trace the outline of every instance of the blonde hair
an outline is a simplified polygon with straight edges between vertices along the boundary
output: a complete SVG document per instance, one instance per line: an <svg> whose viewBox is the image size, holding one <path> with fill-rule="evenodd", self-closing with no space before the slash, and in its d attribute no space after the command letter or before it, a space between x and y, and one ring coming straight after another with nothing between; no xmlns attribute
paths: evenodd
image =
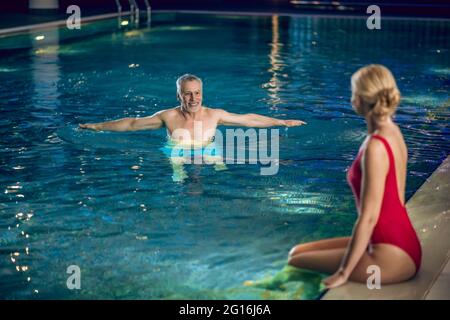
<svg viewBox="0 0 450 320"><path fill-rule="evenodd" d="M361 68L353 74L351 79L352 91L352 102L355 100L356 96L360 98L361 105L359 107L355 108L358 113L364 116L368 114L372 116L379 117L390 116L395 113L397 107L400 102L401 96L394 77L390 71L385 66L374 64L372 64Z"/></svg>

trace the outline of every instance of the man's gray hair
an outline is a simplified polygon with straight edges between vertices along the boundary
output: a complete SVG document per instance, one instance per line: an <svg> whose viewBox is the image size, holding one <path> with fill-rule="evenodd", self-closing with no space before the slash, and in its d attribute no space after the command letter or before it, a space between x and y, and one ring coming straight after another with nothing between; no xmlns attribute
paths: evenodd
<svg viewBox="0 0 450 320"><path fill-rule="evenodd" d="M198 77L192 74L184 74L177 79L176 83L177 89L177 93L180 94L181 94L181 88L183 84L184 83L190 81L198 81L201 85L202 87L202 80Z"/></svg>

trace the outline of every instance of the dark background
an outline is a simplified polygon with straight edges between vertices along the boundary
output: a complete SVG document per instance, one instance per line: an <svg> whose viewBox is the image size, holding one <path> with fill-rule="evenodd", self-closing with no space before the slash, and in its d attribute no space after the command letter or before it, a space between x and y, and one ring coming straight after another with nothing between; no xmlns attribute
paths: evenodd
<svg viewBox="0 0 450 320"><path fill-rule="evenodd" d="M325 0L313 1L309 0L305 1L281 0L149 0L152 9L157 10L177 9L182 10L204 10L239 11L294 13L359 14L364 13L368 6L374 4L379 5L383 14L397 16L422 16L450 18L450 0L415 0L411 1L399 0L388 1L362 0L341 0L337 1ZM84 12L113 12L117 10L116 5L114 0L60 0L60 12L64 13L66 7L73 4L79 5ZM4 13L8 12L23 13L28 13L28 0L16 0L10 1L0 0L0 11ZM129 7L128 0L119 0L124 10L128 10ZM141 9L145 8L144 0L136 0Z"/></svg>

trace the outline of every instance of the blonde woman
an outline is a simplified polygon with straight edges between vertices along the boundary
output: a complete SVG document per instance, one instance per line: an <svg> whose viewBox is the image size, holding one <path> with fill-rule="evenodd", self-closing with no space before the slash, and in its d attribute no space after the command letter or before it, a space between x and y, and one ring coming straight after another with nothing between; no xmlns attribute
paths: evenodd
<svg viewBox="0 0 450 320"><path fill-rule="evenodd" d="M299 268L333 274L323 281L328 288L337 287L349 281L366 282L369 275L367 270L371 266L379 267L381 278L381 284L397 283L410 279L418 272L421 262L421 247L416 233L409 219L405 206L405 193L407 158L407 149L400 129L394 122L392 117L400 101L400 94L393 76L386 67L379 65L369 65L358 70L351 78L352 92L352 105L356 112L366 119L368 134L347 174L347 179L355 196L358 215L351 237L329 239L297 245L289 253L289 265Z"/></svg>

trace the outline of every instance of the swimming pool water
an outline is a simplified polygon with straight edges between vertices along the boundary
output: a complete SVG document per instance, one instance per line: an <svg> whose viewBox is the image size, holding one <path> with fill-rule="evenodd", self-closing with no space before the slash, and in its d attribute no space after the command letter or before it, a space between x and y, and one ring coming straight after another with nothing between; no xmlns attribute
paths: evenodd
<svg viewBox="0 0 450 320"><path fill-rule="evenodd" d="M0 38L0 134L0 297L6 299L164 299L168 298L215 299L314 299L320 292L320 276L306 276L276 289L267 290L243 286L244 281L268 278L283 268L289 248L300 242L350 234L355 218L354 200L345 179L345 173L366 134L364 122L350 108L350 76L360 66L370 63L382 63L393 71L404 98L396 118L405 136L409 151L407 198L411 196L450 152L449 131L450 25L448 21L383 20L381 30L367 30L364 19L350 18L158 14L152 28L117 30L76 40L65 40L60 29L29 34L29 47L6 49L4 43L19 43L19 37ZM158 110L177 105L175 79L183 73L194 73L204 80L204 101L206 105L240 113L248 112L307 121L307 126L280 130L280 168L275 176L260 176L260 165L244 164L227 165L227 170L215 171L212 166L192 165L186 167L188 178L181 183L172 181L172 167L161 149L167 140L165 130L124 133L80 131L77 123L105 121L125 117L149 115ZM66 285L69 265L78 265L81 270L81 290L69 290ZM42 33L48 42L40 43L34 39Z"/></svg>

